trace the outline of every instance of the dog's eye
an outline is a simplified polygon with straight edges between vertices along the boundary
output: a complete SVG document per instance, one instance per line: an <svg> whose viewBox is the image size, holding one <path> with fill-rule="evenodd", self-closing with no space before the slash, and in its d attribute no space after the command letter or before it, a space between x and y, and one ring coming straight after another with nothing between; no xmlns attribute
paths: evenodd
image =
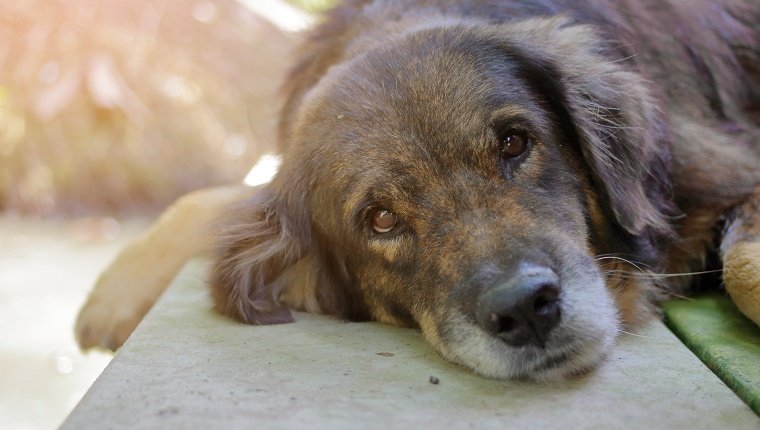
<svg viewBox="0 0 760 430"><path fill-rule="evenodd" d="M388 210L384 209L374 209L370 216L371 221L373 230L377 233L386 233L392 230L396 225L398 221L396 214Z"/></svg>
<svg viewBox="0 0 760 430"><path fill-rule="evenodd" d="M525 133L517 131L513 131L505 134L501 141L501 156L505 159L513 158L522 155L527 149L530 142L530 138Z"/></svg>

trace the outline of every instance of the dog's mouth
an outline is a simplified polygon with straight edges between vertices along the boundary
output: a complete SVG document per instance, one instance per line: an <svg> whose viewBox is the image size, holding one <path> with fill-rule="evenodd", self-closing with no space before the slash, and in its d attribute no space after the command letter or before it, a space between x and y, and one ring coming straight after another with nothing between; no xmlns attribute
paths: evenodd
<svg viewBox="0 0 760 430"><path fill-rule="evenodd" d="M525 373L519 376L526 379L545 381L559 380L583 374L594 368L604 357L608 351L610 345L603 343L577 341L549 350L541 351L534 360L527 361L525 365Z"/></svg>
<svg viewBox="0 0 760 430"><path fill-rule="evenodd" d="M549 354L537 360L537 363L532 363L527 365L529 372L539 374L559 368L564 367L570 358L580 350L580 348L572 349L568 351L561 351L555 354Z"/></svg>
<svg viewBox="0 0 760 430"><path fill-rule="evenodd" d="M555 339L550 341L543 347L531 345L517 348L505 344L502 340L484 333L478 327L472 326L462 331L469 340L460 344L435 345L445 357L466 367L485 377L500 379L525 379L539 381L558 381L584 373L596 367L603 359L613 344L616 330L611 331L602 336L576 337L569 339Z"/></svg>

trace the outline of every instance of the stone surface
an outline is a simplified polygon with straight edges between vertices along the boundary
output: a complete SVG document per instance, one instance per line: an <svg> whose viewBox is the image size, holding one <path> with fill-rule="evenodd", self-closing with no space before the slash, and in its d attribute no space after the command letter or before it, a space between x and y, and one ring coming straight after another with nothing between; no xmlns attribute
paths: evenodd
<svg viewBox="0 0 760 430"><path fill-rule="evenodd" d="M261 327L239 324L212 313L204 284L202 267L197 262L186 267L65 422L62 429L183 428L335 428L339 429L436 428L622 428L757 429L760 419L660 323L654 323L634 335L623 334L615 350L601 367L588 375L563 383L549 384L487 380L441 359L414 330L401 329L374 323L347 323L325 316L297 314L295 324ZM430 383L431 375L439 379L439 384Z"/></svg>
<svg viewBox="0 0 760 430"><path fill-rule="evenodd" d="M728 296L721 293L704 294L693 299L672 301L665 304L664 308L668 325L687 346L752 408L756 413L760 414L760 328L741 314Z"/></svg>

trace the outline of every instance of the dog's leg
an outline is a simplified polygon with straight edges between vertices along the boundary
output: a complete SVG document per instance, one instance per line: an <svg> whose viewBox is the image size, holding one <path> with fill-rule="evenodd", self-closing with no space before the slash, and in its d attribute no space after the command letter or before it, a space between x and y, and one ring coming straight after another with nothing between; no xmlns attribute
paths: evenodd
<svg viewBox="0 0 760 430"><path fill-rule="evenodd" d="M114 350L120 347L187 260L210 249L212 245L211 228L214 222L230 204L243 200L253 194L256 189L241 185L203 189L184 196L174 203L143 235L127 246L101 275L80 312L76 323L75 332L79 346L83 349L98 347Z"/></svg>
<svg viewBox="0 0 760 430"><path fill-rule="evenodd" d="M720 249L723 262L723 279L728 292L739 309L749 318L760 326L760 189L759 187L748 200L734 209L728 220L724 237Z"/></svg>

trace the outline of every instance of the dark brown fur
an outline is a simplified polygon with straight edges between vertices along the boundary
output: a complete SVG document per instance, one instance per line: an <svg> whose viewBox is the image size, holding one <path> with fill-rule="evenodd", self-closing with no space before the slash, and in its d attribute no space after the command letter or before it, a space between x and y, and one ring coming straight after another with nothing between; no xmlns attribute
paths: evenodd
<svg viewBox="0 0 760 430"><path fill-rule="evenodd" d="M212 289L218 310L245 322L263 324L292 321L287 307L330 313L352 320L373 319L418 328L444 356L488 376L554 378L590 367L602 356L617 328L614 311L607 309L606 292L587 285L605 284L623 323L638 323L652 315L651 303L685 285L687 277L664 281L634 273L689 272L703 269L720 217L753 192L760 182L757 110L760 105L758 74L760 7L750 1L604 1L350 1L335 11L302 48L302 55L286 86L286 102L280 126L284 163L271 185L232 215L214 271ZM472 323L484 291L510 277L525 261L553 268L563 282L563 323L544 349L509 348L482 334ZM535 143L523 161L499 161L499 135L510 129L525 130ZM377 236L365 224L372 207L391 207L403 221L391 235ZM598 322L583 318L598 309Z"/></svg>

